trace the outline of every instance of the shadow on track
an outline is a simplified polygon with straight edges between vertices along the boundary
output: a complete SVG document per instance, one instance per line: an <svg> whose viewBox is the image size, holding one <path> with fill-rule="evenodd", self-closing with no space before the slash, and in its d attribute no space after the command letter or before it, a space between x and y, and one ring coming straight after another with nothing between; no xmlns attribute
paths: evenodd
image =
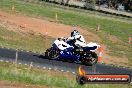
<svg viewBox="0 0 132 88"><path fill-rule="evenodd" d="M53 60L56 61L66 62L71 63L83 65L81 62L70 61L65 59L48 59L46 56L42 55L32 55L41 59Z"/></svg>

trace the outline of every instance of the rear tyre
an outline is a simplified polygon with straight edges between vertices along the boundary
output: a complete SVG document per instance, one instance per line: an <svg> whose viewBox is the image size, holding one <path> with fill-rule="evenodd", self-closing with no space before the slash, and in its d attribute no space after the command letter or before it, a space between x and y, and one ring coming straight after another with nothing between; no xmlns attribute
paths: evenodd
<svg viewBox="0 0 132 88"><path fill-rule="evenodd" d="M97 63L98 59L98 57L96 53L94 52L90 52L86 53L86 55L82 56L81 61L84 65L91 66Z"/></svg>
<svg viewBox="0 0 132 88"><path fill-rule="evenodd" d="M47 49L45 53L45 57L49 59L58 59L59 57L59 50L57 49L50 48L48 49Z"/></svg>

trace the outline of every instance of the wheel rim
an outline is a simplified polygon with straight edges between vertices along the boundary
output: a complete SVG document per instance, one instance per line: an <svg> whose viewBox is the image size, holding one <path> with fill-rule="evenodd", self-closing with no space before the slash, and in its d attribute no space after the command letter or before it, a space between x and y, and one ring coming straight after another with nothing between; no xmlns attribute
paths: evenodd
<svg viewBox="0 0 132 88"><path fill-rule="evenodd" d="M93 57L92 54L89 54L89 61L93 63L93 62L97 59Z"/></svg>
<svg viewBox="0 0 132 88"><path fill-rule="evenodd" d="M82 61L83 63L88 65L89 64L90 65L96 63L96 58L93 53L91 53L87 54L87 55L82 57Z"/></svg>
<svg viewBox="0 0 132 88"><path fill-rule="evenodd" d="M51 58L54 59L58 58L59 56L59 51L55 50L51 52Z"/></svg>

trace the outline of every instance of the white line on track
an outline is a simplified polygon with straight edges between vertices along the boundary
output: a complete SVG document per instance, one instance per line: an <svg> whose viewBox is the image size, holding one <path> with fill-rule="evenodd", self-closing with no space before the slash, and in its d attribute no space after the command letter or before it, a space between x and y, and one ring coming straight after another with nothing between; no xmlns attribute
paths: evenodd
<svg viewBox="0 0 132 88"><path fill-rule="evenodd" d="M56 71L57 71L57 68L53 69Z"/></svg>
<svg viewBox="0 0 132 88"><path fill-rule="evenodd" d="M28 64L23 64L26 65Z"/></svg>
<svg viewBox="0 0 132 88"><path fill-rule="evenodd" d="M72 74L75 74L75 72L72 72Z"/></svg>
<svg viewBox="0 0 132 88"><path fill-rule="evenodd" d="M40 68L40 66L37 66L37 68Z"/></svg>
<svg viewBox="0 0 132 88"><path fill-rule="evenodd" d="M0 62L3 62L3 60L0 60Z"/></svg>
<svg viewBox="0 0 132 88"><path fill-rule="evenodd" d="M46 69L46 67L43 67L43 69Z"/></svg>
<svg viewBox="0 0 132 88"><path fill-rule="evenodd" d="M50 70L53 69L49 67L48 69Z"/></svg>
<svg viewBox="0 0 132 88"><path fill-rule="evenodd" d="M21 63L17 63L20 64L21 66Z"/></svg>
<svg viewBox="0 0 132 88"><path fill-rule="evenodd" d="M10 61L4 61L8 63Z"/></svg>
<svg viewBox="0 0 132 88"><path fill-rule="evenodd" d="M63 72L65 70L60 70Z"/></svg>
<svg viewBox="0 0 132 88"><path fill-rule="evenodd" d="M68 72L70 71L65 71Z"/></svg>

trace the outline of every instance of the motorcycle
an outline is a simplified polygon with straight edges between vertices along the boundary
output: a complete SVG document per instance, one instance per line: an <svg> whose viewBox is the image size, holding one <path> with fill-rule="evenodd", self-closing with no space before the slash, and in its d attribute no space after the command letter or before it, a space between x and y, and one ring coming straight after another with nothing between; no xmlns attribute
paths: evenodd
<svg viewBox="0 0 132 88"><path fill-rule="evenodd" d="M73 47L62 46L67 48L63 50L60 50L54 42L52 45L52 47L46 50L45 55L48 59L53 59L65 61L72 62L80 62L85 65L90 66L91 66L97 63L98 59L98 57L96 53L95 52L98 48L100 46L95 43L92 43L92 42L88 44L85 43L85 41L83 41L83 36L81 36L81 37L77 39L78 38L72 39L74 40L67 41L67 45L68 44Z"/></svg>

